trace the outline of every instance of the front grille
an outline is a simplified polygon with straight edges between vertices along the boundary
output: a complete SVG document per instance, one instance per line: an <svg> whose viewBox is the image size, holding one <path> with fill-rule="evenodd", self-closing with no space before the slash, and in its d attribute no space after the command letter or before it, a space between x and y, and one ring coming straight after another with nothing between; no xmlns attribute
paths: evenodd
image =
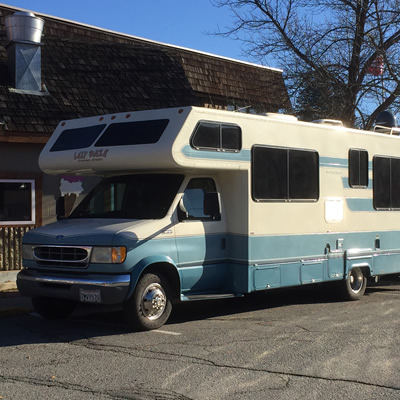
<svg viewBox="0 0 400 400"><path fill-rule="evenodd" d="M38 265L46 267L51 266L68 267L79 268L83 268L87 267L89 261L91 248L89 247L58 246L39 246L34 248L34 256L36 261Z"/></svg>

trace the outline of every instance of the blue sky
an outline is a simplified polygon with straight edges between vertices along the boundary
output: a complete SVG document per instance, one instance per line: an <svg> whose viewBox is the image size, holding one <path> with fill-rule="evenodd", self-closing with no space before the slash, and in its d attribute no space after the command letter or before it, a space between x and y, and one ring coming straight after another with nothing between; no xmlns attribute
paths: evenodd
<svg viewBox="0 0 400 400"><path fill-rule="evenodd" d="M1 3L26 9L107 29L138 36L144 38L207 52L236 59L252 62L254 61L243 54L240 43L230 38L217 37L207 33L223 30L231 24L233 19L229 9L216 7L208 0L69 0L65 1L55 0L0 0Z"/></svg>

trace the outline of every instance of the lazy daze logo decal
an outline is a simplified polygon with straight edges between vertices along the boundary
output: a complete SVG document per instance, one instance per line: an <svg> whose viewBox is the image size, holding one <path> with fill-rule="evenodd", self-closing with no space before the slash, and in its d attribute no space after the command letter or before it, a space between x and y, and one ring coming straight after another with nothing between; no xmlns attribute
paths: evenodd
<svg viewBox="0 0 400 400"><path fill-rule="evenodd" d="M109 149L97 149L99 150L82 151L78 151L74 153L74 160L79 161L77 162L90 161L101 161L105 158L106 158L109 151Z"/></svg>

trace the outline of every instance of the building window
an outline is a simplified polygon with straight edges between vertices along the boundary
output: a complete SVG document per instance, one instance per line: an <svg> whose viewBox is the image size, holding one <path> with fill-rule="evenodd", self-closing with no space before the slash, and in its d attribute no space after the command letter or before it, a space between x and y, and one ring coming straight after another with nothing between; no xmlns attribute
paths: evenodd
<svg viewBox="0 0 400 400"><path fill-rule="evenodd" d="M0 225L31 225L35 224L35 180L27 180L17 179L13 180L9 179L0 179Z"/></svg>
<svg viewBox="0 0 400 400"><path fill-rule="evenodd" d="M366 150L354 149L350 149L349 152L349 186L353 188L368 188L368 153Z"/></svg>
<svg viewBox="0 0 400 400"><path fill-rule="evenodd" d="M220 151L230 151L237 152L241 150L242 142L242 137L241 128L236 125L227 124L203 121L197 124L191 139L191 146L196 149Z"/></svg>
<svg viewBox="0 0 400 400"><path fill-rule="evenodd" d="M281 148L262 146L254 146L252 150L252 196L255 201L317 201L319 197L319 157L317 152L309 150L302 150L287 148Z"/></svg>
<svg viewBox="0 0 400 400"><path fill-rule="evenodd" d="M400 158L375 156L373 160L373 200L374 208L380 210L400 210Z"/></svg>

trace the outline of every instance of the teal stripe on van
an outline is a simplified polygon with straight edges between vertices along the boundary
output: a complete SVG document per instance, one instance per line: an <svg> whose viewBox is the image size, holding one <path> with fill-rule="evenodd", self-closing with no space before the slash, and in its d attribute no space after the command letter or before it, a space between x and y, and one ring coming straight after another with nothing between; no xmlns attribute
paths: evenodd
<svg viewBox="0 0 400 400"><path fill-rule="evenodd" d="M348 161L347 159L331 157L320 157L320 166L323 167L327 167L344 168L348 168Z"/></svg>
<svg viewBox="0 0 400 400"><path fill-rule="evenodd" d="M358 212L363 211L363 212L367 211L371 212L374 211L372 199L358 198L347 198L346 201L347 205L350 210L354 212Z"/></svg>
<svg viewBox="0 0 400 400"><path fill-rule="evenodd" d="M194 149L189 145L187 145L182 148L182 152L185 156L190 158L205 159L217 160L236 161L244 161L250 162L251 154L250 150L243 149L238 152L224 152L218 151L198 150Z"/></svg>

